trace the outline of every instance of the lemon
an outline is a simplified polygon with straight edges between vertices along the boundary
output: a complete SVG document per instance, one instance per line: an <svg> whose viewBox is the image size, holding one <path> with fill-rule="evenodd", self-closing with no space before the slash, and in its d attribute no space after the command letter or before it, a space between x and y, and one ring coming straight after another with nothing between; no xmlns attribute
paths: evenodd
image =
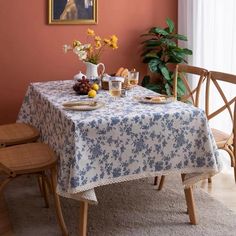
<svg viewBox="0 0 236 236"><path fill-rule="evenodd" d="M92 89L96 91L100 90L99 89L99 85L95 83L92 85Z"/></svg>
<svg viewBox="0 0 236 236"><path fill-rule="evenodd" d="M88 97L93 98L95 97L97 93L96 92L96 91L92 89L92 91L91 89L88 93Z"/></svg>

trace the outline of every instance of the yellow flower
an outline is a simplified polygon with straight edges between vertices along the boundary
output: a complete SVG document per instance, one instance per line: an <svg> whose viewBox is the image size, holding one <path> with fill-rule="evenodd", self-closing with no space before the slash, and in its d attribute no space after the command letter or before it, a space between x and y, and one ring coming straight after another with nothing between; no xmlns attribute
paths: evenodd
<svg viewBox="0 0 236 236"><path fill-rule="evenodd" d="M88 35L91 36L95 36L95 34L94 30L90 29L88 29L87 32Z"/></svg>
<svg viewBox="0 0 236 236"><path fill-rule="evenodd" d="M95 41L101 41L101 37L100 36L96 36L95 39Z"/></svg>
<svg viewBox="0 0 236 236"><path fill-rule="evenodd" d="M115 35L111 35L105 38L102 38L98 35L96 35L94 30L88 28L87 30L87 34L89 41L89 42L85 44L80 42L79 40L74 40L71 45L65 45L63 46L64 52L71 51L77 55L79 59L79 60L86 61L96 64L100 62L100 58L105 48L117 49L118 47L118 37Z"/></svg>
<svg viewBox="0 0 236 236"><path fill-rule="evenodd" d="M111 40L106 38L103 40L105 44L110 45L111 45Z"/></svg>
<svg viewBox="0 0 236 236"><path fill-rule="evenodd" d="M118 37L116 35L112 35L110 38L112 43L117 43L118 41Z"/></svg>
<svg viewBox="0 0 236 236"><path fill-rule="evenodd" d="M102 45L101 46L101 41L96 41L95 43L95 47L96 49L100 49Z"/></svg>
<svg viewBox="0 0 236 236"><path fill-rule="evenodd" d="M80 46L81 44L81 42L77 40L74 40L73 43L73 47Z"/></svg>
<svg viewBox="0 0 236 236"><path fill-rule="evenodd" d="M111 46L111 48L116 49L118 49L118 47L117 43L113 43L109 46Z"/></svg>

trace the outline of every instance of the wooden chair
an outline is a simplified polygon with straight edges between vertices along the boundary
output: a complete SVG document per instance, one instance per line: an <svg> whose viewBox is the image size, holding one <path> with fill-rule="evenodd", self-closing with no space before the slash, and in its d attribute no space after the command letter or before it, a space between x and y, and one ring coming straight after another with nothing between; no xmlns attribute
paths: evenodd
<svg viewBox="0 0 236 236"><path fill-rule="evenodd" d="M177 83L178 79L182 80L186 88L186 91L184 95L178 98L180 101L185 102L189 102L193 104L194 106L198 107L199 105L200 92L201 92L202 85L206 79L208 74L208 72L205 68L196 67L184 64L177 64L174 73L173 94L176 100L177 100ZM160 182L157 190L161 190L163 186L165 178L165 176L161 176ZM191 86L189 82L189 75L195 82L196 86ZM158 185L158 177L155 177L154 181L154 185Z"/></svg>
<svg viewBox="0 0 236 236"><path fill-rule="evenodd" d="M30 125L22 123L14 123L12 124L0 125L0 147L3 147L15 145L32 142L35 142L39 137L39 133L37 129Z"/></svg>
<svg viewBox="0 0 236 236"><path fill-rule="evenodd" d="M50 171L51 177L51 184L53 188L53 193L55 204L57 217L59 222L60 227L62 231L63 235L68 235L67 227L66 227L61 209L60 201L59 197L56 192L56 174L57 176L56 167L57 159L51 149L46 144L40 143L27 143L29 144L24 144L8 147L0 149L0 173L4 175L5 177L0 184L0 195L3 190L7 183L8 183L15 178L22 175L29 174L41 174L46 171Z"/></svg>
<svg viewBox="0 0 236 236"><path fill-rule="evenodd" d="M234 169L234 173L235 181L236 183L236 154L235 156L236 150L235 152L236 146L236 110L235 108L236 104L236 96L232 98L232 99L228 101L223 90L221 85L220 85L219 81L222 81L227 82L232 84L236 84L236 75L229 74L220 72L210 71L208 75L206 86L206 99L205 110L208 120L210 120L214 118L220 114L224 111L227 110L230 116L232 124L232 133L228 134L217 129L212 129L212 132L216 142L218 148L221 149L225 150L229 155L231 159L231 165ZM210 98L211 84L215 84L214 85L222 99L224 103L224 105L219 108L215 111L214 112L210 112ZM211 182L210 178L208 182Z"/></svg>

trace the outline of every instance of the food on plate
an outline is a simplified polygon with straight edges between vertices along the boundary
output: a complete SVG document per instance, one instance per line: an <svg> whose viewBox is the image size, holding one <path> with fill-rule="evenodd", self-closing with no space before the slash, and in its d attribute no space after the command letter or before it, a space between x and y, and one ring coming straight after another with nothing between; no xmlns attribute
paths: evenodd
<svg viewBox="0 0 236 236"><path fill-rule="evenodd" d="M149 99L150 101L155 102L162 102L166 101L166 97L162 96L154 96L156 97L151 97L151 99Z"/></svg>
<svg viewBox="0 0 236 236"><path fill-rule="evenodd" d="M147 100L155 102L161 102L166 101L166 96L147 96L143 98L145 98L145 100Z"/></svg>

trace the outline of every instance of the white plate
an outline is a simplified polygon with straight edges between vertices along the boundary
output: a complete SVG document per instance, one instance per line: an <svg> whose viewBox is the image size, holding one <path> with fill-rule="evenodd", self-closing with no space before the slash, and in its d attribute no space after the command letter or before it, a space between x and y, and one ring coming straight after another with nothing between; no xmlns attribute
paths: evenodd
<svg viewBox="0 0 236 236"><path fill-rule="evenodd" d="M138 101L138 102L152 104L165 104L170 103L174 101L174 97L170 97L166 96L165 97L165 100L159 101L154 101L150 99L156 97L157 97L159 96L135 96L134 99ZM164 96L160 96L160 97L164 97Z"/></svg>
<svg viewBox="0 0 236 236"><path fill-rule="evenodd" d="M85 100L83 101L73 101L67 102L62 104L64 109L68 110L85 111L89 111L98 109L104 106L105 104L105 103L98 101L88 101L90 100L86 101Z"/></svg>

